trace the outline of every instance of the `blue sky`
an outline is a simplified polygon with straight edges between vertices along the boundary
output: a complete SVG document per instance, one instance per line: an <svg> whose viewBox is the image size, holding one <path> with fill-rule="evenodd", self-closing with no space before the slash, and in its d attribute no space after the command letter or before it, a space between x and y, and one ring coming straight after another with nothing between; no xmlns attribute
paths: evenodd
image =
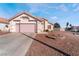
<svg viewBox="0 0 79 59"><path fill-rule="evenodd" d="M70 4L72 3L21 3L23 4L19 3L3 3L1 4L0 5L0 17L7 18L8 19L12 17L18 13L22 12L23 11L29 12L30 13L35 16L42 17L43 17L49 20L49 22L53 23L57 22L63 27L65 27L66 23L67 22L71 23L73 25L78 25L79 27L79 4L74 3Z"/></svg>

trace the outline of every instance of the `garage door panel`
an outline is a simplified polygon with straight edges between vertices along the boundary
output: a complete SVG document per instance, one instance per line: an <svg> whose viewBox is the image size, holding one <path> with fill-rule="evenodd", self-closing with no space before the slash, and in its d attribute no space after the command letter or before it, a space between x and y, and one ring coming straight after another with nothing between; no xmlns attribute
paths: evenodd
<svg viewBox="0 0 79 59"><path fill-rule="evenodd" d="M20 24L20 32L35 32L35 24ZM17 26L16 31L19 32L19 24L16 24L16 28Z"/></svg>

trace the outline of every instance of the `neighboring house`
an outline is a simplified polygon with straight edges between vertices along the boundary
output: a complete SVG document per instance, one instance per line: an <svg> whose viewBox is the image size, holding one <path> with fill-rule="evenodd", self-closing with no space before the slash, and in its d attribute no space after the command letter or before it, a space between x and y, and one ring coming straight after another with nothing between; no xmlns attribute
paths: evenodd
<svg viewBox="0 0 79 59"><path fill-rule="evenodd" d="M72 31L79 31L79 26L72 26L71 32Z"/></svg>
<svg viewBox="0 0 79 59"><path fill-rule="evenodd" d="M49 23L46 19L42 18L39 18L31 15L25 12L24 12L22 13L21 13L15 16L9 20L9 25L8 25L10 29L10 32L30 32L39 33L45 31L43 30L47 30L47 29L52 31L53 29L53 24Z"/></svg>
<svg viewBox="0 0 79 59"><path fill-rule="evenodd" d="M9 28L5 26L9 24L7 19L3 18L0 18L0 30L3 31L7 31L5 32L9 31L6 29L10 29Z"/></svg>

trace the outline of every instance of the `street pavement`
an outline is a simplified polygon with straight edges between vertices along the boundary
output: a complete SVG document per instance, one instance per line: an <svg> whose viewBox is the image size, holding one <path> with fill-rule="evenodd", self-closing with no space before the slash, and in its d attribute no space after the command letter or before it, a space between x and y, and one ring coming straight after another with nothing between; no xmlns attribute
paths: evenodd
<svg viewBox="0 0 79 59"><path fill-rule="evenodd" d="M0 56L24 56L26 54L32 43L33 39L30 38L20 33L11 33L7 34L0 36Z"/></svg>

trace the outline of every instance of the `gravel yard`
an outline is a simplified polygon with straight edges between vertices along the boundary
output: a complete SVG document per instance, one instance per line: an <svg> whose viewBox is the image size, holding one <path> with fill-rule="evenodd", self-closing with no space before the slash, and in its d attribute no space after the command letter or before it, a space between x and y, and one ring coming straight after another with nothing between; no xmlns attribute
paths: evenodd
<svg viewBox="0 0 79 59"><path fill-rule="evenodd" d="M39 40L39 41L43 42L49 45L50 46L54 47L54 48L51 48L37 41L34 40L29 50L28 50L28 53L26 55L29 55L29 56L36 56L37 55L37 56L40 56L41 55L41 56L45 56L46 55L46 56L61 56L61 55L65 55L65 54L63 54L62 52L66 53L72 56L78 56L79 55L79 37L72 34L71 32L60 32L60 31L57 32L57 31L56 32L50 32L48 34L38 34L36 35L35 39ZM55 50L54 48L56 48ZM57 50L57 49L59 49ZM59 51L58 51L59 50ZM61 52L60 51L61 51Z"/></svg>

